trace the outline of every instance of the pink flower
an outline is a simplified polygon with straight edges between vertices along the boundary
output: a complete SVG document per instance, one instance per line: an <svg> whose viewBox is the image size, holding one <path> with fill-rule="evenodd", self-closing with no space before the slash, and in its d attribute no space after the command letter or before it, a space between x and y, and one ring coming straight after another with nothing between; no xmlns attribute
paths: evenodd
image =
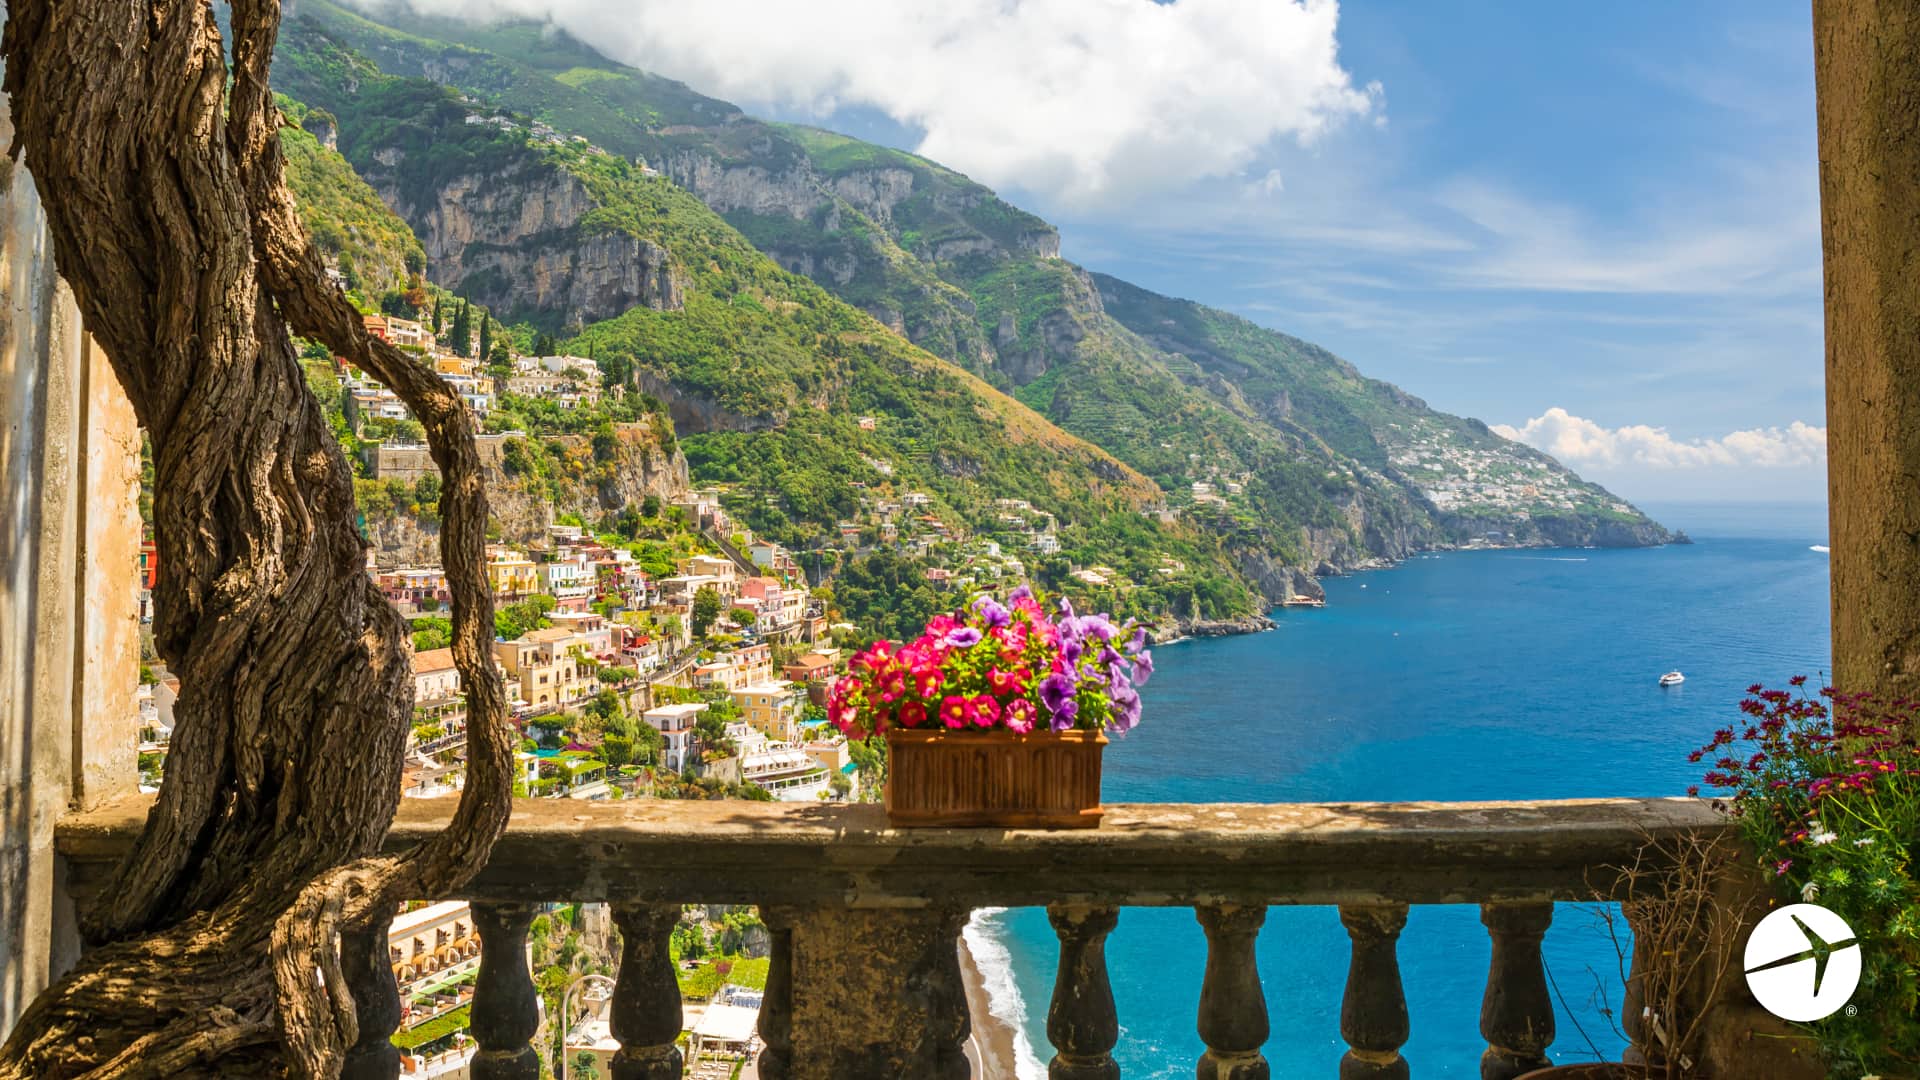
<svg viewBox="0 0 1920 1080"><path fill-rule="evenodd" d="M945 726L951 729L959 729L965 727L969 720L967 699L958 695L948 695L941 701L940 716Z"/></svg>
<svg viewBox="0 0 1920 1080"><path fill-rule="evenodd" d="M941 672L936 669L930 669L924 672L916 672L915 677L916 691L921 698L931 699L936 696L942 684L943 678Z"/></svg>
<svg viewBox="0 0 1920 1080"><path fill-rule="evenodd" d="M972 713L970 720L977 727L990 728L999 721L1001 714L1001 707L995 698L985 693L972 698L967 705Z"/></svg>
<svg viewBox="0 0 1920 1080"><path fill-rule="evenodd" d="M926 722L929 714L926 705L917 701L908 701L899 708L899 718L902 725L909 728L917 728Z"/></svg>
<svg viewBox="0 0 1920 1080"><path fill-rule="evenodd" d="M1036 710L1030 701L1020 698L1007 703L1002 712L1002 717L1008 730L1020 734L1029 733L1033 728L1036 715Z"/></svg>
<svg viewBox="0 0 1920 1080"><path fill-rule="evenodd" d="M1015 673L996 667L989 670L988 675L988 680L993 693L1000 695L1009 695L1018 691L1018 678Z"/></svg>

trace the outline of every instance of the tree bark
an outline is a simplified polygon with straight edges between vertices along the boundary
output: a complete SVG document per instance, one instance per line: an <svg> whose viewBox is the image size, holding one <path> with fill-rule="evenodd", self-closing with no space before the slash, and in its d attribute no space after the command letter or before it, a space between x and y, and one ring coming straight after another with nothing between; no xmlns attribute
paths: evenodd
<svg viewBox="0 0 1920 1080"><path fill-rule="evenodd" d="M92 948L78 968L32 1004L0 1051L0 1078L180 1074L333 1076L358 1033L338 949L342 929L368 929L401 898L445 895L476 871L507 821L512 746L501 683L489 656L493 616L484 571L485 498L470 425L458 397L420 362L365 334L355 310L326 280L285 185L267 71L280 17L274 0L234 0L231 73L206 0L12 0L2 48L16 143L43 194L56 261L151 439L155 466L154 527L162 568L155 592L155 646L182 680L166 780L138 844L83 925ZM454 656L470 700L468 781L449 829L404 856L377 855L395 809L412 700L407 626L367 578L349 469L305 381L288 333L315 338L392 387L421 421L444 478L442 552L453 600Z"/></svg>
<svg viewBox="0 0 1920 1080"><path fill-rule="evenodd" d="M1818 0L1813 4L1825 285L1833 684L1851 692L1870 691L1885 701L1920 698L1920 472L1920 295L1913 290L1920 249L1920 9L1899 0Z"/></svg>

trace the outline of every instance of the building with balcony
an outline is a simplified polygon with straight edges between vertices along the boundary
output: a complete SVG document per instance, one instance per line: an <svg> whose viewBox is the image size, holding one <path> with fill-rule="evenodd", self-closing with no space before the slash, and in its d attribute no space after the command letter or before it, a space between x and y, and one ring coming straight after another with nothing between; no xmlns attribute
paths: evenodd
<svg viewBox="0 0 1920 1080"><path fill-rule="evenodd" d="M816 802L829 791L831 773L811 756L802 745L769 738L764 732L742 722L727 725L727 735L735 743L736 755L714 765L714 775L732 782L754 784L768 791L779 802Z"/></svg>
<svg viewBox="0 0 1920 1080"><path fill-rule="evenodd" d="M597 680L589 669L592 655L587 639L567 629L558 626L528 632L516 640L494 642L495 657L507 674L519 682L521 701L535 711L550 711L569 705L598 690Z"/></svg>
<svg viewBox="0 0 1920 1080"><path fill-rule="evenodd" d="M697 741L693 731L696 718L710 707L703 703L680 703L657 706L642 713L642 719L657 729L663 736L661 762L664 767L674 772L682 772L696 760Z"/></svg>
<svg viewBox="0 0 1920 1080"><path fill-rule="evenodd" d="M746 723L770 739L793 742L801 738L800 722L808 703L805 690L787 683L763 682L737 686L731 690L731 697Z"/></svg>
<svg viewBox="0 0 1920 1080"><path fill-rule="evenodd" d="M488 573L490 586L497 600L512 600L534 595L541 590L542 581L537 565L521 554L503 549L494 549L489 552Z"/></svg>

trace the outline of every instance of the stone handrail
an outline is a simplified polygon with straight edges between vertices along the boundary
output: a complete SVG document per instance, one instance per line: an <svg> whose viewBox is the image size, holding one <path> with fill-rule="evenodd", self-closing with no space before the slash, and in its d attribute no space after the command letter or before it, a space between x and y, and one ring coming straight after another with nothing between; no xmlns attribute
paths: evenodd
<svg viewBox="0 0 1920 1080"><path fill-rule="evenodd" d="M538 1005L526 970L525 933L542 902L608 901L622 934L620 974L609 1017L622 1048L611 1064L614 1080L664 1080L681 1076L680 1000L667 945L684 903L758 904L773 941L761 1027L760 1075L768 1080L881 1077L966 1078L969 1016L954 943L971 907L1046 906L1062 947L1049 1024L1055 1080L1118 1080L1111 1054L1120 1031L1105 967L1104 942L1120 906L1192 906L1209 943L1199 1014L1202 1080L1265 1080L1267 1019L1253 948L1269 904L1335 905L1353 945L1340 1029L1350 1048L1339 1069L1343 1080L1403 1080L1409 1023L1395 949L1410 904L1477 903L1493 947L1481 1018L1483 1080L1507 1080L1547 1063L1555 1020L1539 949L1557 901L1588 899L1653 840L1729 834L1732 824L1707 804L1693 799L1602 799L1535 802L1113 805L1094 830L890 829L879 806L740 802L519 800L487 867L465 888L483 949L471 1016L478 1080L534 1080ZM136 798L63 819L55 838L73 893L83 899L98 888L137 834L150 800ZM368 1030L390 1032L398 1011L383 940L344 943L369 952L353 987ZM440 829L448 806L436 800L403 800L388 845L402 850ZM398 1060L378 1036L363 1040L346 1075L389 1077ZM1638 1042L1637 1016L1622 1015Z"/></svg>

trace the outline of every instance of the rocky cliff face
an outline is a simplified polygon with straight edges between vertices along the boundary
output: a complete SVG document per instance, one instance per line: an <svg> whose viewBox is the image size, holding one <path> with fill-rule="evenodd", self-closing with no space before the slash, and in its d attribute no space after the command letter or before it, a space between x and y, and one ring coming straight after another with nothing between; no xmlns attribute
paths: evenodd
<svg viewBox="0 0 1920 1080"><path fill-rule="evenodd" d="M409 199L388 175L369 176L384 201L409 222L425 248L431 279L505 316L534 312L565 312L565 324L575 326L616 316L638 305L670 311L683 305L681 284L667 251L657 244L621 233L582 228L579 220L596 206L580 180L557 168L530 161L500 175L455 177L434 190L429 198ZM404 150L390 149L376 156L381 165L396 167Z"/></svg>
<svg viewBox="0 0 1920 1080"><path fill-rule="evenodd" d="M592 440L585 436L547 436L538 441L557 444L567 461L582 466L563 470L563 477L510 476L498 458L484 461L491 520L503 542L522 545L545 541L547 528L562 514L573 514L590 523L653 495L667 503L684 498L689 488L688 466L669 425L615 424L612 452L604 461L595 462ZM439 562L438 527L405 515L367 523L367 531L383 565L431 564Z"/></svg>

